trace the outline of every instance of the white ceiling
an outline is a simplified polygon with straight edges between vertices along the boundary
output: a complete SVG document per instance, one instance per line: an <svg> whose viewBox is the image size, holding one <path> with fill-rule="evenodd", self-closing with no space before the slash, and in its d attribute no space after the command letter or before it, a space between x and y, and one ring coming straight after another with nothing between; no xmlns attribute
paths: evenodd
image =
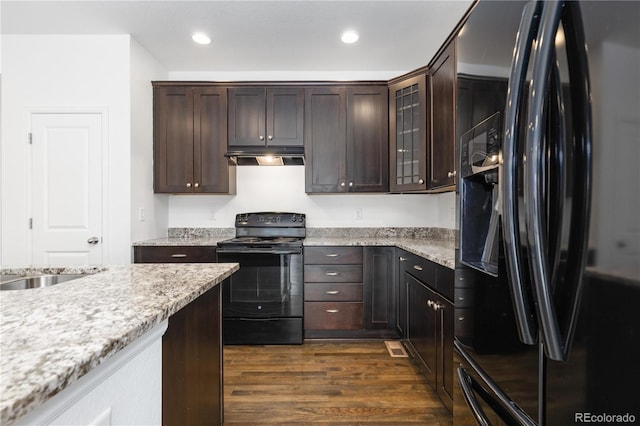
<svg viewBox="0 0 640 426"><path fill-rule="evenodd" d="M196 72L261 71L409 71L427 64L471 4L472 0L355 1L327 0L319 1L291 0L269 1L220 1L212 0L190 1L131 0L123 1L60 1L1 0L1 34L129 34L171 72L190 71ZM360 33L360 40L352 45L345 45L338 39L345 29L354 29ZM202 30L211 36L213 42L207 46L194 45L190 34Z"/></svg>

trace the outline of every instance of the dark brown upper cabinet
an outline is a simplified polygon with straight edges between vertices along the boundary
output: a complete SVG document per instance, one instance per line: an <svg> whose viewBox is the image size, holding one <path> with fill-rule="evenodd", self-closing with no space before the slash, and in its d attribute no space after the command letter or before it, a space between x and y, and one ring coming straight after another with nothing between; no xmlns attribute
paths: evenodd
<svg viewBox="0 0 640 426"><path fill-rule="evenodd" d="M388 191L388 90L386 85L369 85L309 87L305 89L305 155L306 168L305 189L307 193L382 192Z"/></svg>
<svg viewBox="0 0 640 426"><path fill-rule="evenodd" d="M239 147L290 146L304 146L304 124L304 89L294 87L239 87L229 89L229 124L228 145Z"/></svg>
<svg viewBox="0 0 640 426"><path fill-rule="evenodd" d="M428 140L428 166L429 174L427 184L428 190L441 191L454 190L456 181L455 158L455 118L456 86L455 39L453 39L435 59L430 67L429 83L430 103L430 123L431 131Z"/></svg>
<svg viewBox="0 0 640 426"><path fill-rule="evenodd" d="M234 193L234 180L235 174L224 155L226 151L227 129L227 88L217 87L178 86L174 85L163 86L154 84L153 106L154 110L154 193Z"/></svg>
<svg viewBox="0 0 640 426"><path fill-rule="evenodd" d="M389 92L390 176L390 192L407 192L426 191L427 187L427 91L426 69L418 75L408 77L390 84Z"/></svg>

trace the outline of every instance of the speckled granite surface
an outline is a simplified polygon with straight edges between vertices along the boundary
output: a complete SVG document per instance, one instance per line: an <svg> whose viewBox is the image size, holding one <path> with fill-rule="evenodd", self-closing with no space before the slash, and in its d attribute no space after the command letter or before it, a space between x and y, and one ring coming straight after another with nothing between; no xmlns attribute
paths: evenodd
<svg viewBox="0 0 640 426"><path fill-rule="evenodd" d="M0 424L8 425L54 395L199 296L225 279L238 269L238 264L138 264L122 266L109 266L106 271L46 288L0 292ZM0 271L4 274L22 272L15 269ZM30 273L38 272L31 268Z"/></svg>
<svg viewBox="0 0 640 426"><path fill-rule="evenodd" d="M304 246L395 246L451 269L455 268L455 263L454 240L445 240L425 238L376 237L378 238L360 237L321 237L311 238L307 237L304 242Z"/></svg>
<svg viewBox="0 0 640 426"><path fill-rule="evenodd" d="M169 228L167 237L149 240L134 242L132 246L215 246L218 242L235 237L235 228Z"/></svg>
<svg viewBox="0 0 640 426"><path fill-rule="evenodd" d="M454 269L454 250L456 230L445 228L425 228L409 227L403 228L382 227L378 228L307 228L307 237L304 242L305 246L322 245L396 246L447 267ZM133 246L215 246L217 242L234 237L234 228L170 228L168 233L169 237L137 242Z"/></svg>

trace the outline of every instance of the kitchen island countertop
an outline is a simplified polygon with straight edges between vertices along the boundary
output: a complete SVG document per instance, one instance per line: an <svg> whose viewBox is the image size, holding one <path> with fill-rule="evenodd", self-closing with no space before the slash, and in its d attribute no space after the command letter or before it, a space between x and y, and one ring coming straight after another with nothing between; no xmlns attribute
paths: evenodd
<svg viewBox="0 0 640 426"><path fill-rule="evenodd" d="M2 291L0 295L0 424L10 424L61 391L104 361L238 270L238 264L141 264L106 267L105 271L49 287L38 289ZM3 270L2 273L16 273L16 270ZM25 271L32 274L36 269L30 268Z"/></svg>

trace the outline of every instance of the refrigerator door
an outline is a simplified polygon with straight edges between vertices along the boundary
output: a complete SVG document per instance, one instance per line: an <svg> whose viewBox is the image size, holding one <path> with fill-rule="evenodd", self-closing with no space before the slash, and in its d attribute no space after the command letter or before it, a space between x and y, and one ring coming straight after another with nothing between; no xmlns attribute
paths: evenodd
<svg viewBox="0 0 640 426"><path fill-rule="evenodd" d="M589 98L592 115L592 151L591 216L587 225L589 238L583 237L582 244L573 244L568 236L564 236L567 253L562 252L558 271L568 271L571 267L567 260L568 255L582 250L581 245L587 243L586 266L581 279L582 299L578 308L572 345L560 349L566 356L564 361L545 360L545 424L552 425L594 422L625 423L633 416L636 422L640 421L640 407L638 400L637 379L640 375L640 314L640 187L639 163L640 155L640 2L587 1L579 3L567 2L561 15L560 32L555 37L555 61L559 66L564 93L586 81L584 77L576 82L568 71L570 65L576 63L571 38L578 17L582 22L585 37L580 44L586 47L588 64L580 74L589 78ZM564 336L571 317L571 286L551 276L550 296L560 321L559 329ZM571 204L583 187L569 173L565 210L572 210ZM570 95L564 95L566 116L577 117L576 106ZM569 130L567 140L575 146L582 138ZM576 216L569 212L563 233L570 234L570 219ZM568 13L572 13L574 24L563 18ZM573 165L567 164L567 170L573 169Z"/></svg>
<svg viewBox="0 0 640 426"><path fill-rule="evenodd" d="M468 266L457 257L455 287L456 316L455 334L458 343L470 359L460 372L454 392L454 425L474 424L473 407L476 403L492 425L519 424L512 419L526 418L535 423L539 417L539 349L537 343L537 325L528 275L527 256L522 257L519 264L521 281L515 287L508 274L506 250L510 248L514 238L505 243L507 230L503 218L499 218L497 270L491 275ZM459 159L461 163L464 147L465 135L492 117L506 117L509 82L516 38L521 42L518 52L526 59L534 39L539 6L537 2L513 1L480 1L475 6L460 32L457 41L457 110L456 121ZM462 213L469 191L484 188L487 209L494 206L495 201L504 205L500 189L494 192L494 175L489 179L477 179L487 175L488 170L461 178L462 185L458 185L458 213L461 220L469 220ZM526 60L522 65L522 97L516 108L518 133L524 122L522 109L526 107L526 78L530 63ZM523 209L515 210L516 252L526 252L526 236L521 220ZM502 407L518 407L519 415L500 413L491 394L501 394ZM468 223L461 223L459 228L472 232L475 228ZM513 306L512 295L522 302L517 312ZM515 199L523 198L516 186ZM503 177L498 176L498 188ZM522 153L519 148L515 159ZM484 372L481 378L476 371Z"/></svg>

